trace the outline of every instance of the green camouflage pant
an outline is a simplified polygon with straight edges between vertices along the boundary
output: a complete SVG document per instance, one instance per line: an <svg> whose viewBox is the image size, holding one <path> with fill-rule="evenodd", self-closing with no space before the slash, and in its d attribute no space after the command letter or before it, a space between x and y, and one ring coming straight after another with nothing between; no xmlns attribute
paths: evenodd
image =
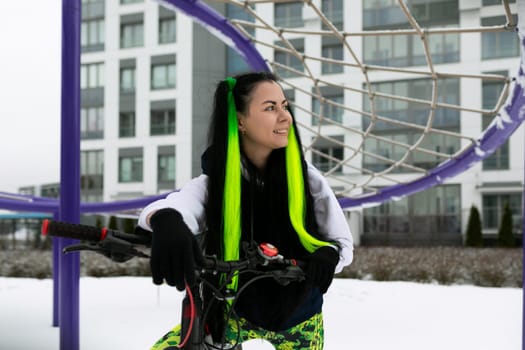
<svg viewBox="0 0 525 350"><path fill-rule="evenodd" d="M266 340L272 344L276 350L322 350L324 341L324 335L322 314L318 313L309 319L295 326L283 331L270 331L253 325L244 318L238 320L230 319L226 332L226 343L234 345L253 339L262 339ZM176 345L180 342L180 325L171 330L154 344L151 350L163 350L176 349ZM226 345L225 349L230 348Z"/></svg>

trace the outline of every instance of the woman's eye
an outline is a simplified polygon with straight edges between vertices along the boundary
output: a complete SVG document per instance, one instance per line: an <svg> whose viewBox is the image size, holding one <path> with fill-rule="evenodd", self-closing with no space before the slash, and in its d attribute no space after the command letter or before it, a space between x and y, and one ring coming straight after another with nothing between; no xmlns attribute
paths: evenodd
<svg viewBox="0 0 525 350"><path fill-rule="evenodd" d="M273 111L275 108L275 106L271 105L265 108L267 109L264 110L269 111Z"/></svg>

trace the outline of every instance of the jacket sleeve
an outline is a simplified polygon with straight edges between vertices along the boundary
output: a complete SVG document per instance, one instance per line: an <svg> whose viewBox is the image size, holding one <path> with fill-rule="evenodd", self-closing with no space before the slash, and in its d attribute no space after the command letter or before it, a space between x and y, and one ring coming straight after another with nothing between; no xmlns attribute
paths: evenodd
<svg viewBox="0 0 525 350"><path fill-rule="evenodd" d="M324 237L329 240L335 241L338 245L340 258L335 271L336 273L341 272L343 268L351 263L353 259L353 238L349 226L342 209L336 197L324 176L312 165L308 163L308 170L309 182L314 201L314 209L320 233Z"/></svg>
<svg viewBox="0 0 525 350"><path fill-rule="evenodd" d="M166 198L155 201L145 207L140 214L138 222L139 226L147 230L152 231L147 218L156 211L163 208L172 208L178 211L182 216L185 223L194 234L198 234L204 232L206 228L205 211L205 204L207 197L207 187L208 177L205 175L201 175L193 179L177 191L170 193Z"/></svg>

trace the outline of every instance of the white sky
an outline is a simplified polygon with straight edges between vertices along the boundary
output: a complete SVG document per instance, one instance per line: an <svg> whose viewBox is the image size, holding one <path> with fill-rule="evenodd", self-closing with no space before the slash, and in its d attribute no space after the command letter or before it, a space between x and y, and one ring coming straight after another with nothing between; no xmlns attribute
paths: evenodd
<svg viewBox="0 0 525 350"><path fill-rule="evenodd" d="M470 286L446 286L405 282L381 282L346 279L335 279L326 296L324 306L325 340L325 350L355 349L360 350L513 350L521 349L522 329L522 290L518 288L486 288ZM154 342L179 322L182 293L169 286L154 286L148 277L93 278L82 277L80 283L80 350L111 350L116 349L139 350L149 349ZM59 329L51 327L52 315L52 279L44 280L0 277L0 349L19 350L35 349L44 350L59 350ZM242 346L246 350L273 350L269 344L256 340Z"/></svg>
<svg viewBox="0 0 525 350"><path fill-rule="evenodd" d="M40 0L38 1L0 1L0 162L1 166L0 179L0 191L15 192L22 186L55 182L59 180L60 136L60 93L61 31L61 0Z"/></svg>

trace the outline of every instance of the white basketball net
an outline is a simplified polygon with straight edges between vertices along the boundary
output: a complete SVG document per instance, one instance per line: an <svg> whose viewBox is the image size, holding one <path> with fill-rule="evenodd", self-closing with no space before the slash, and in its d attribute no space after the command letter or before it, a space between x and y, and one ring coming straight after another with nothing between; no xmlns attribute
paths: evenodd
<svg viewBox="0 0 525 350"><path fill-rule="evenodd" d="M481 74L472 69L473 73L453 67L459 60L461 41L470 40L471 33L501 33L515 30L516 20L507 1L500 5L494 5L502 19L497 23L465 28L459 27L459 21L433 20L429 13L432 1L404 1L399 0L363 1L361 13L355 16L356 20L366 12L373 16L375 3L391 5L390 14L401 19L394 28L384 28L378 20L377 29L346 33L338 24L343 15L321 5L321 1L221 0L245 12L240 16L226 16L233 25L254 43L257 49L280 78L293 107L307 155L325 174L338 194L347 197L361 196L376 192L379 188L410 182L426 174L440 163L458 156L463 150L476 143L478 135L461 134L460 120L466 115L477 120L481 126L481 116L495 117L507 98L511 80L507 74ZM496 85L497 94L490 96L491 105L468 105L459 100L459 87L463 82L472 79L479 81L479 93L483 84ZM281 10L290 12L280 20L274 19L274 14ZM303 19L293 16L296 8L282 5L299 6ZM343 6L356 6L354 1L343 1ZM406 45L412 46L411 55L406 55ZM402 64L407 59L413 60L412 65ZM294 19L303 20L300 24L294 23ZM520 60L516 56L516 69ZM400 46L403 52L395 53Z"/></svg>

